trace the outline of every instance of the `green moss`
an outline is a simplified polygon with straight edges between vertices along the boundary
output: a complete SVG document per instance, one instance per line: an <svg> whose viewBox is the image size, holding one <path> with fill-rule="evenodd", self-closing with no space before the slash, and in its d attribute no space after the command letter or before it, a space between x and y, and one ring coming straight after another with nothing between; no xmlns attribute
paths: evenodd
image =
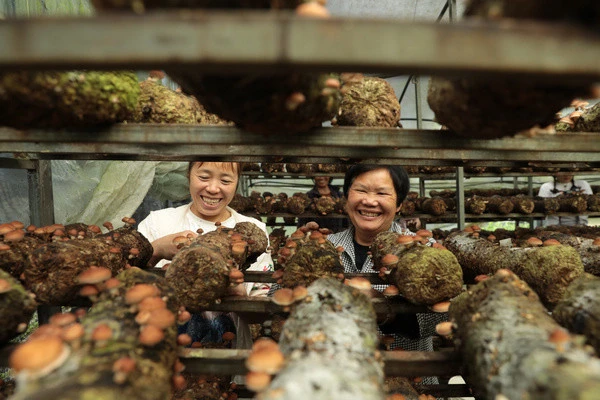
<svg viewBox="0 0 600 400"><path fill-rule="evenodd" d="M0 74L0 124L24 129L29 128L72 128L120 122L128 118L136 106L140 92L137 77L133 72L106 72L90 71L44 72L22 71L24 72L6 73Z"/></svg>
<svg viewBox="0 0 600 400"><path fill-rule="evenodd" d="M392 270L393 282L399 289L400 294L413 303L424 304L433 304L454 297L461 292L463 281L462 269L456 258L450 251L417 244L400 255L398 265Z"/></svg>

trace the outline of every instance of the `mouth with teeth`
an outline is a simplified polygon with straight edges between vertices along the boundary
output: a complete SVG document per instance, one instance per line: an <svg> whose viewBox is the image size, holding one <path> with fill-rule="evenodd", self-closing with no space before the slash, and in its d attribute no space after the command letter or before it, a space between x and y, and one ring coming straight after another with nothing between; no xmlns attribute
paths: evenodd
<svg viewBox="0 0 600 400"><path fill-rule="evenodd" d="M202 196L201 197L202 201L208 205L210 206L214 206L220 203L222 199L219 198L219 199L210 198Z"/></svg>
<svg viewBox="0 0 600 400"><path fill-rule="evenodd" d="M361 210L358 211L358 212L361 216L368 217L377 217L381 215L381 213L377 212Z"/></svg>

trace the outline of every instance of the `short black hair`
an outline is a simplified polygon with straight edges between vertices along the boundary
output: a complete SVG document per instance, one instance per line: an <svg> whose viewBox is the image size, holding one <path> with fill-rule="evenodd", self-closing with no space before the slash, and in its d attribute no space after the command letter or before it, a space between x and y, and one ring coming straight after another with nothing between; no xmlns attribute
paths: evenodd
<svg viewBox="0 0 600 400"><path fill-rule="evenodd" d="M403 167L395 165L362 164L361 164L355 164L349 168L345 174L343 190L344 195L347 199L350 187L356 178L358 176L364 173L379 169L384 169L388 171L392 180L397 197L396 204L397 207L401 205L408 193L410 186L410 181L407 173Z"/></svg>

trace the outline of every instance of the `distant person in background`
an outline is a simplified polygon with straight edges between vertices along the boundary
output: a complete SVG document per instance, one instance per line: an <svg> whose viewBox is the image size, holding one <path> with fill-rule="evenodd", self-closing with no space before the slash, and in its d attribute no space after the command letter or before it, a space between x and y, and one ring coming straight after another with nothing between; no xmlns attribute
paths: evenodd
<svg viewBox="0 0 600 400"><path fill-rule="evenodd" d="M321 197L328 196L335 200L337 200L343 196L340 190L337 186L333 186L331 183L332 178L329 176L318 176L313 178L314 184L313 188L307 192L307 196L313 201ZM308 222L314 220L318 223L321 228L327 228L334 232L338 232L347 228L348 226L348 222L347 218L321 217L317 218L298 218L298 226L303 226Z"/></svg>
<svg viewBox="0 0 600 400"><path fill-rule="evenodd" d="M575 180L573 174L561 174L553 176L553 181L544 183L540 188L537 196L542 197L551 198L571 194L584 194L591 195L593 192L588 182L584 180ZM554 216L547 216L543 223L543 226L558 225L565 225L569 226L580 225L588 225L588 218L586 215L570 216Z"/></svg>

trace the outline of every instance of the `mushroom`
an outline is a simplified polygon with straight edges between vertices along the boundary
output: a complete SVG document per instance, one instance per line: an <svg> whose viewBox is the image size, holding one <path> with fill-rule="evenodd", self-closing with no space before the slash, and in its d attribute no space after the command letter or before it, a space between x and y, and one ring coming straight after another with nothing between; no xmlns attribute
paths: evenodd
<svg viewBox="0 0 600 400"><path fill-rule="evenodd" d="M543 242L543 246L554 246L561 245L561 244L558 240L554 239L548 239Z"/></svg>
<svg viewBox="0 0 600 400"><path fill-rule="evenodd" d="M49 320L50 324L56 325L60 327L64 327L74 323L76 322L76 317L74 314L70 313L59 313L52 315Z"/></svg>
<svg viewBox="0 0 600 400"><path fill-rule="evenodd" d="M132 287L126 292L125 297L126 304L136 304L140 302L147 297L151 297L159 295L159 289L153 285L147 284L137 284Z"/></svg>
<svg viewBox="0 0 600 400"><path fill-rule="evenodd" d="M0 279L0 293L5 293L11 290L12 289L12 285L11 284L8 280L2 279Z"/></svg>
<svg viewBox="0 0 600 400"><path fill-rule="evenodd" d="M113 364L112 369L114 373L113 377L113 381L118 384L121 384L125 382L130 373L134 371L136 367L136 361L129 357L125 356L116 360Z"/></svg>
<svg viewBox="0 0 600 400"><path fill-rule="evenodd" d="M296 286L293 290L293 296L294 302L298 302L305 299L308 295L308 291L306 287L299 285L301 286Z"/></svg>
<svg viewBox="0 0 600 400"><path fill-rule="evenodd" d="M260 338L256 339L252 346L252 351L258 351L262 349L277 349L278 351L279 347L278 344L272 339L268 337L258 337Z"/></svg>
<svg viewBox="0 0 600 400"><path fill-rule="evenodd" d="M249 371L256 372L261 372L269 374L275 374L280 371L284 364L285 360L282 352L277 348L265 348L257 350L253 350L247 358L245 364Z"/></svg>
<svg viewBox="0 0 600 400"><path fill-rule="evenodd" d="M452 333L453 327L453 323L451 322L445 321L447 322L442 322L438 324L437 324L435 329L437 334L441 336L448 336Z"/></svg>
<svg viewBox="0 0 600 400"><path fill-rule="evenodd" d="M157 309L150 311L150 315L147 324L149 325L153 325L161 329L165 329L169 327L174 325L176 319L174 314L169 310L165 308L161 309Z"/></svg>
<svg viewBox="0 0 600 400"><path fill-rule="evenodd" d="M70 352L69 347L65 345L59 337L55 336L44 336L29 340L18 346L11 354L9 360L10 367L17 373L26 373L29 378L37 377L45 375L62 365L67 358Z"/></svg>
<svg viewBox="0 0 600 400"><path fill-rule="evenodd" d="M275 291L271 299L274 303L283 307L286 308L293 304L294 300L293 294L293 290L288 288L282 288Z"/></svg>
<svg viewBox="0 0 600 400"><path fill-rule="evenodd" d="M112 277L112 273L110 269L104 267L90 266L89 268L82 272L77 276L77 282L81 284L96 284L104 282Z"/></svg>
<svg viewBox="0 0 600 400"><path fill-rule="evenodd" d="M165 301L159 297L146 297L141 300L138 305L138 311L152 311L160 309L166 309L167 305Z"/></svg>
<svg viewBox="0 0 600 400"><path fill-rule="evenodd" d="M184 333L177 335L177 344L181 346L187 346L191 345L192 341L192 340L191 336L185 333Z"/></svg>
<svg viewBox="0 0 600 400"><path fill-rule="evenodd" d="M449 311L449 308L451 304L450 301L442 301L444 302L439 302L435 304L434 304L430 307L433 312L440 313L445 313Z"/></svg>
<svg viewBox="0 0 600 400"><path fill-rule="evenodd" d="M82 338L85 332L82 324L78 323L74 323L70 325L63 328L61 337L64 341L68 342L72 342Z"/></svg>
<svg viewBox="0 0 600 400"><path fill-rule="evenodd" d="M95 342L97 346L103 347L113 336L113 332L109 325L105 323L101 323L96 326L92 332L91 336L91 340Z"/></svg>
<svg viewBox="0 0 600 400"><path fill-rule="evenodd" d="M246 384L247 389L251 390L255 392L260 392L265 390L269 385L271 381L271 377L268 373L254 372L251 371L246 374L245 378Z"/></svg>
<svg viewBox="0 0 600 400"><path fill-rule="evenodd" d="M154 325L146 325L141 328L140 334L138 338L143 345L151 347L161 342L164 338L164 333L161 329Z"/></svg>
<svg viewBox="0 0 600 400"><path fill-rule="evenodd" d="M541 246L543 245L543 241L540 239L536 237L531 237L526 240L526 244L530 246Z"/></svg>
<svg viewBox="0 0 600 400"><path fill-rule="evenodd" d="M394 285L388 285L383 291L383 295L386 297L394 297L399 295L400 293L398 287Z"/></svg>

